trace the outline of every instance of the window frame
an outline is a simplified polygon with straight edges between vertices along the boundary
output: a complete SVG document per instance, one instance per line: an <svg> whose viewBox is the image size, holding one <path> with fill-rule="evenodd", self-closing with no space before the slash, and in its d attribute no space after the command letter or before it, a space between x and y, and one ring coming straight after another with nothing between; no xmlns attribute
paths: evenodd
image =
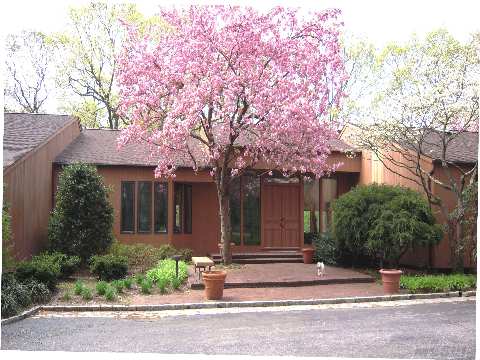
<svg viewBox="0 0 480 360"><path fill-rule="evenodd" d="M120 194L120 233L129 234L134 234L136 231L136 182L134 181L121 181ZM133 230L123 230L123 205L122 207L123 201L123 192L124 184L133 184L133 195L132 204L133 202L132 211L132 216L133 220L132 222L133 226Z"/></svg>

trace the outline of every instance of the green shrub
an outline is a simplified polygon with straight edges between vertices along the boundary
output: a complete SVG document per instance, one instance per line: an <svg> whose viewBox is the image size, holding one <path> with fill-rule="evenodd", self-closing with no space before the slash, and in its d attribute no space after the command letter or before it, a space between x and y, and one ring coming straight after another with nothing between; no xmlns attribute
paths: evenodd
<svg viewBox="0 0 480 360"><path fill-rule="evenodd" d="M158 258L159 260L168 259L172 257L174 255L178 254L178 250L176 248L169 244L164 244L159 247L157 251L158 251Z"/></svg>
<svg viewBox="0 0 480 360"><path fill-rule="evenodd" d="M127 275L128 267L128 259L123 256L118 256L109 254L107 255L96 255L91 258L90 263L90 269L91 273L95 275L100 279L109 281L115 279L119 279L124 277Z"/></svg>
<svg viewBox="0 0 480 360"><path fill-rule="evenodd" d="M129 278L125 278L123 281L124 285L125 288L130 289L131 289L133 284L133 280L130 276Z"/></svg>
<svg viewBox="0 0 480 360"><path fill-rule="evenodd" d="M184 248L179 250L178 251L178 255L180 255L182 260L186 262L190 262L192 258L193 254L193 250L188 248Z"/></svg>
<svg viewBox="0 0 480 360"><path fill-rule="evenodd" d="M150 294L153 286L153 282L147 278L145 278L141 283L140 285L141 289L141 293L146 294Z"/></svg>
<svg viewBox="0 0 480 360"><path fill-rule="evenodd" d="M81 295L82 292L85 286L83 282L84 281L78 280L75 283L74 287L74 291L75 295Z"/></svg>
<svg viewBox="0 0 480 360"><path fill-rule="evenodd" d="M314 246L315 251L314 260L316 262L322 262L328 265L335 265L337 262L338 253L335 239L333 237L329 231L324 233L312 233L311 239Z"/></svg>
<svg viewBox="0 0 480 360"><path fill-rule="evenodd" d="M32 303L44 303L48 301L50 299L51 293L47 286L43 283L33 280L25 284L28 290L29 290L30 296Z"/></svg>
<svg viewBox="0 0 480 360"><path fill-rule="evenodd" d="M146 277L153 282L157 283L160 282L165 282L165 284L173 284L174 279L176 279L176 264L174 260L169 259L165 259L160 261L156 267L148 271L147 272ZM188 272L186 263L182 261L179 261L178 266L179 273L178 276L179 286L185 282L188 277Z"/></svg>
<svg viewBox="0 0 480 360"><path fill-rule="evenodd" d="M176 277L172 279L171 284L173 289L179 289L182 284L182 280L180 278L176 278Z"/></svg>
<svg viewBox="0 0 480 360"><path fill-rule="evenodd" d="M105 295L106 290L108 287L108 283L105 281L98 281L96 284L96 290L97 294L101 296Z"/></svg>
<svg viewBox="0 0 480 360"><path fill-rule="evenodd" d="M122 293L124 288L124 284L123 280L115 280L111 282L111 285L114 289L115 287L116 292L120 294L121 293Z"/></svg>
<svg viewBox="0 0 480 360"><path fill-rule="evenodd" d="M60 176L56 196L56 203L48 227L48 237L51 249L70 255L76 255L85 261L95 254L104 253L112 243L113 239L112 227L114 219L113 208L108 199L108 190L94 166L85 164L74 164L64 167Z"/></svg>
<svg viewBox="0 0 480 360"><path fill-rule="evenodd" d="M404 187L372 184L367 186L358 186L340 197L333 203L333 228L334 236L337 241L341 257L352 256L354 260L366 255L371 259L379 257L389 264L397 267L400 259L407 250L412 249L416 246L426 246L436 244L442 239L442 231L440 225L435 224L435 219L427 201L418 193Z"/></svg>
<svg viewBox="0 0 480 360"><path fill-rule="evenodd" d="M66 290L63 294L61 298L64 301L70 301L72 296L70 291L68 290Z"/></svg>
<svg viewBox="0 0 480 360"><path fill-rule="evenodd" d="M138 286L140 286L143 281L144 281L145 277L145 275L140 273L136 274L135 273L134 279L135 277L135 281Z"/></svg>
<svg viewBox="0 0 480 360"><path fill-rule="evenodd" d="M42 255L35 256L29 261L23 261L18 264L16 272L16 277L22 282L27 282L34 280L43 283L52 291L55 289L58 280L61 276L61 267L59 261L53 256L49 256L46 254L40 254Z"/></svg>
<svg viewBox="0 0 480 360"><path fill-rule="evenodd" d="M130 269L136 269L134 270L142 272L150 268L156 264L160 259L159 249L147 244L122 244L115 240L109 250L109 253L114 255L127 257L128 261L128 265Z"/></svg>
<svg viewBox="0 0 480 360"><path fill-rule="evenodd" d="M414 276L402 275L400 281L400 286L412 293L439 292L458 291L462 291L474 288L476 287L476 277L473 275L454 274L450 275L432 275Z"/></svg>
<svg viewBox="0 0 480 360"><path fill-rule="evenodd" d="M83 299L88 301L89 300L93 299L93 297L92 290L90 288L86 287L85 286L82 290L81 294Z"/></svg>
<svg viewBox="0 0 480 360"><path fill-rule="evenodd" d="M117 295L116 291L112 286L108 286L105 292L105 297L107 301L112 301L116 299Z"/></svg>
<svg viewBox="0 0 480 360"><path fill-rule="evenodd" d="M76 271L77 271L81 263L81 260L79 256L71 256L58 252L54 252L49 254L44 252L43 256L49 256L53 257L53 261L58 262L60 266L61 277L66 278L70 277Z"/></svg>
<svg viewBox="0 0 480 360"><path fill-rule="evenodd" d="M13 316L19 313L22 309L31 304L30 292L27 286L18 281L15 277L13 273L8 273L4 272L6 273L2 273L1 296L1 317L8 317Z"/></svg>

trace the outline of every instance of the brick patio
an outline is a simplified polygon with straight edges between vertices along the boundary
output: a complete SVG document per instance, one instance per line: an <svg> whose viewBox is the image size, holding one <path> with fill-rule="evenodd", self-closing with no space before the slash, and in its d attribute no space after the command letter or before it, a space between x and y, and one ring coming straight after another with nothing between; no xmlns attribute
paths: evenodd
<svg viewBox="0 0 480 360"><path fill-rule="evenodd" d="M371 276L353 270L337 267L325 266L325 276L318 276L317 271L316 264L290 263L275 263L271 264L254 264L236 265L236 267L226 269L227 273L225 288L270 287L280 287L301 286L314 285L366 283L375 281ZM195 275L191 267L188 273L190 273L189 282L193 289L200 289L204 286Z"/></svg>

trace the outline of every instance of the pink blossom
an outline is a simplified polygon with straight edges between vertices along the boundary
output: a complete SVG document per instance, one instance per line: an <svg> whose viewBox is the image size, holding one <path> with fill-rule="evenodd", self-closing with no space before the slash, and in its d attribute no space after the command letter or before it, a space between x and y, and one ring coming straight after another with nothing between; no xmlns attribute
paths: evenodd
<svg viewBox="0 0 480 360"><path fill-rule="evenodd" d="M147 141L153 144L152 154L157 161L156 176L173 176L179 163L195 168L209 168L212 176L225 166L231 168L231 175L235 177L242 169L251 168L261 159L271 169L280 169L285 174L298 171L303 174L309 173L319 177L332 170L327 164L329 140L337 136L336 124L328 118L330 104L337 104L341 96L340 85L346 78L338 39L341 23L339 19L340 11L335 9L316 12L305 18L300 15L298 10L276 7L266 12L260 12L249 7L225 6L192 6L184 9L161 9L161 14L171 27L155 39L141 33L132 25L128 25L128 36L119 60L120 110L131 122L118 139L119 146L131 141Z"/></svg>

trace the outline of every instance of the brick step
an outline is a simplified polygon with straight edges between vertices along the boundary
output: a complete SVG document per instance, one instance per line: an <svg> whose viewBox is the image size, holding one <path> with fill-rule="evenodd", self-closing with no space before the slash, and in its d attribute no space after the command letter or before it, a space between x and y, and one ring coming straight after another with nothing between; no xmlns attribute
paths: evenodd
<svg viewBox="0 0 480 360"><path fill-rule="evenodd" d="M241 264L258 264L279 263L300 263L304 262L302 257L296 258L280 258L268 257L266 258L250 258L232 259L233 264L234 263ZM222 262L222 258L213 258L213 261L218 264Z"/></svg>
<svg viewBox="0 0 480 360"><path fill-rule="evenodd" d="M302 258L302 254L298 252L286 251L284 252L273 252L251 253L237 253L232 255L232 259L236 260L237 259L243 259L266 258L287 258L300 259ZM219 259L221 258L220 254L213 254L211 259Z"/></svg>

